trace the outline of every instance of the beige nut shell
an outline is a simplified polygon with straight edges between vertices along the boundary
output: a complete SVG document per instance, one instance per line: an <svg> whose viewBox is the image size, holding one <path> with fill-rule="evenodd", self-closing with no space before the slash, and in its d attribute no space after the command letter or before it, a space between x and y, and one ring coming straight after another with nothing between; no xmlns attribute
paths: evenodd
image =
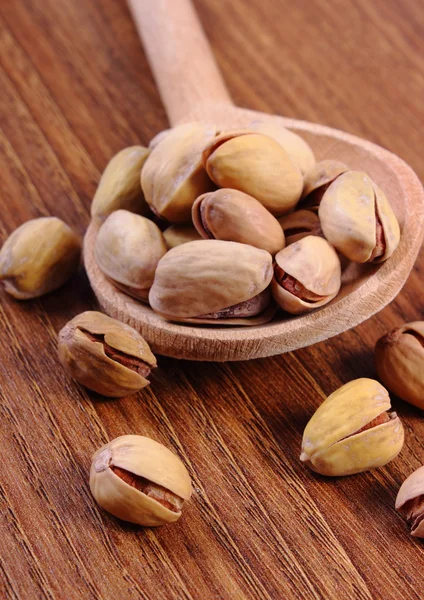
<svg viewBox="0 0 424 600"><path fill-rule="evenodd" d="M140 146L132 146L123 149L114 156L107 165L102 175L91 205L91 217L103 219L116 210L123 209L147 216L150 212L142 191L140 179L142 168L151 150Z"/></svg>
<svg viewBox="0 0 424 600"><path fill-rule="evenodd" d="M162 233L155 223L144 217L124 210L120 210L112 213L100 227L95 244L95 259L101 271L119 287L136 298L147 300L148 292L153 282L156 268L159 261L167 251L166 243Z"/></svg>
<svg viewBox="0 0 424 600"><path fill-rule="evenodd" d="M301 209L279 218L278 221L284 232L286 240L286 245L296 242L310 235L318 236L322 235L322 232L319 219L317 213L310 210Z"/></svg>
<svg viewBox="0 0 424 600"><path fill-rule="evenodd" d="M160 138L158 143L154 147L143 168L141 176L141 182L147 203L156 214L170 222L181 223L190 221L192 204L198 196L214 188L202 165L202 152L215 137L217 129L214 125L199 123L189 123L175 127Z"/></svg>
<svg viewBox="0 0 424 600"><path fill-rule="evenodd" d="M66 282L78 268L80 261L80 255L81 243L79 237L61 220L55 217L41 217L26 222L17 228L5 241L0 251L0 281L4 284L6 292L17 299L23 300L39 297L58 288Z"/></svg>
<svg viewBox="0 0 424 600"><path fill-rule="evenodd" d="M327 304L338 294L341 284L341 270L340 261L333 247L323 238L316 236L307 236L285 248L276 255L275 262L283 271L298 281L308 290L320 296L326 296L321 300L314 302L308 302L301 299L282 287L274 277L272 281L272 290L274 298L283 310L295 314L301 314Z"/></svg>
<svg viewBox="0 0 424 600"><path fill-rule="evenodd" d="M199 197L192 206L192 220L198 232L206 239L210 237L204 227L205 222L214 239L238 242L248 244L266 250L273 255L284 247L284 234L276 218L259 202L255 198L237 190L223 188L214 192L210 192Z"/></svg>
<svg viewBox="0 0 424 600"><path fill-rule="evenodd" d="M178 520L182 513L170 510L155 500L128 484L113 472L112 466L118 467L163 487L185 500L189 500L192 493L192 486L190 477L186 468L179 458L165 446L147 437L135 435L125 435L115 439L98 450L93 456L90 474L90 489L97 502L106 510L118 518L145 526L158 526Z"/></svg>
<svg viewBox="0 0 424 600"><path fill-rule="evenodd" d="M391 391L404 400L424 410L424 321L410 322L393 330L379 339L375 349L375 363L378 377Z"/></svg>
<svg viewBox="0 0 424 600"><path fill-rule="evenodd" d="M106 355L103 344L90 340L84 332L86 331L93 335L104 336L104 341L114 349L128 356L138 359L153 368L157 364L156 359L145 340L135 329L108 316L96 311L87 311L77 316L66 324L59 333L58 340L58 349L59 359L67 372L75 379L88 388L96 392L109 397L121 397L135 392L149 385L149 381L138 373Z"/></svg>
<svg viewBox="0 0 424 600"><path fill-rule="evenodd" d="M316 161L313 151L304 139L299 135L280 124L275 122L275 120L271 121L256 120L249 124L249 130L267 135L279 143L288 154L293 162L298 166L302 174L306 173L315 165Z"/></svg>
<svg viewBox="0 0 424 600"><path fill-rule="evenodd" d="M181 225L172 225L167 228L163 233L164 238L167 245L168 249L170 249L174 247L188 242L202 239L202 237L193 225L189 224L185 224Z"/></svg>
<svg viewBox="0 0 424 600"><path fill-rule="evenodd" d="M373 262L381 262L389 257L394 251L398 244L400 235L399 228L396 218L385 196L379 188L375 186L369 177L364 172L349 171L340 175L329 187L324 194L319 207L319 216L324 236L347 258L356 262L363 263L372 260L372 254L376 246L376 211L380 218L383 228L386 247L384 255L378 258Z"/></svg>
<svg viewBox="0 0 424 600"><path fill-rule="evenodd" d="M360 432L358 431L381 414L389 410L391 406L387 390L377 381L365 377L347 383L330 395L318 408L306 426L302 441L301 460L305 462L315 471L324 475L337 476L357 473L386 464L400 452L404 439L404 433L401 421L393 412L389 421Z"/></svg>
<svg viewBox="0 0 424 600"><path fill-rule="evenodd" d="M409 511L408 503L420 500L424 501L424 465L413 472L402 484L398 492L395 503L395 508L406 516L411 522L411 536L424 538L424 519L419 519L417 523L414 522L414 514L408 515ZM422 510L420 512L422 515Z"/></svg>
<svg viewBox="0 0 424 600"><path fill-rule="evenodd" d="M303 182L300 170L293 162L286 151L273 139L268 136L241 130L223 133L216 137L203 152L203 162L210 177L219 187L235 189L246 193L254 197L274 215L279 216L289 212L296 204L302 192Z"/></svg>
<svg viewBox="0 0 424 600"><path fill-rule="evenodd" d="M302 199L306 197L314 191L331 183L341 174L349 170L347 166L342 162L336 160L328 159L316 163L312 168L305 173L304 178L304 185L302 195Z"/></svg>
<svg viewBox="0 0 424 600"><path fill-rule="evenodd" d="M160 261L157 268L154 282L149 295L149 301L154 311L168 319L173 320L200 323L197 317L219 311L252 298L267 288L272 278L272 257L268 252L245 244L216 240L203 240L185 243L170 250ZM249 319L239 319L240 323L232 319L224 319L213 323L250 324Z"/></svg>

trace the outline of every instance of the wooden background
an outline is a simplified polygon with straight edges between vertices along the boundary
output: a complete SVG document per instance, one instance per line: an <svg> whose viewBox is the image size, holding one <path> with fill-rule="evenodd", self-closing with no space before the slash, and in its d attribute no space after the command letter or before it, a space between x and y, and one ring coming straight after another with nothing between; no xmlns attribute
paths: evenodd
<svg viewBox="0 0 424 600"><path fill-rule="evenodd" d="M308 419L325 396L354 377L374 376L373 347L381 333L407 320L424 319L422 287L424 255L397 300L376 317L352 331L315 346L275 358L233 364L197 364L161 358L149 390L118 401L106 401L82 389L65 375L56 358L56 333L76 313L96 306L83 270L61 290L38 301L18 303L1 292L0 319L0 511L0 598L20 599L251 599L422 599L424 543L410 538L405 522L394 512L394 498L403 479L424 462L424 425L421 412L394 399L406 429L406 444L400 456L390 465L367 474L330 480L311 474L298 460L302 431ZM0 11L0 240L26 219L48 214L58 215L83 234L89 220L89 206L100 174L110 157L125 145L144 143L168 124L124 0L1 0ZM391 149L424 175L422 128L424 120L424 6L415 0L196 0L196 4L233 97L242 106L323 123L360 135ZM87 479L91 455L104 442L126 432L152 436L180 454L194 479L195 493L178 524L157 529L143 529L123 524L99 509L90 496Z"/></svg>

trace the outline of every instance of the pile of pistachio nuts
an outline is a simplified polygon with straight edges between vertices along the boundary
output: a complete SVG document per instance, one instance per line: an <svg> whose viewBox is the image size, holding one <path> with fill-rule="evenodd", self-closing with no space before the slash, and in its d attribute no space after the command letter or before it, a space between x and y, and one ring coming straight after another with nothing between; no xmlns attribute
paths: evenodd
<svg viewBox="0 0 424 600"><path fill-rule="evenodd" d="M285 314L301 314L325 305L337 296L341 286L342 262L377 263L387 260L397 247L400 235L399 225L384 192L365 173L351 170L343 163L331 159L316 163L312 150L301 137L272 122L257 122L243 130L218 131L215 126L197 122L180 125L155 137L148 148L137 146L124 149L111 160L103 174L92 204L91 214L99 226L95 247L95 259L100 270L119 289L146 304L167 320L195 324L234 325L257 325L271 320L279 306Z"/></svg>
<svg viewBox="0 0 424 600"><path fill-rule="evenodd" d="M97 228L95 256L99 268L116 287L149 306L165 318L176 322L245 325L266 322L274 316L277 304L287 314L300 314L328 303L340 291L342 262L377 263L389 258L399 242L399 225L383 192L365 173L354 171L335 159L316 163L311 149L298 135L270 122L252 123L248 130L220 131L204 123L185 124L157 135L147 149L137 145L120 151L106 166L92 204L91 214ZM404 442L404 427L392 407L387 389L376 380L363 378L347 383L328 397L318 408L304 429L300 460L323 476L351 475L385 465L399 454ZM92 458L89 487L99 506L121 519L149 527L178 521L184 504L192 495L191 477L181 460L163 445L142 435L123 435L100 448ZM106 397L124 397L148 386L150 371L158 364L147 343L136 329L98 312L86 311L65 324L58 336L58 359L72 379ZM0 278L7 293L19 300L37 298L58 288L68 280L80 264L80 238L57 217L44 217L25 222L9 236L0 250ZM375 357L377 374L382 383L402 399L424 410L424 322L412 322L392 331L378 340ZM412 536L424 537L424 466L409 476L399 490L395 505L411 525Z"/></svg>

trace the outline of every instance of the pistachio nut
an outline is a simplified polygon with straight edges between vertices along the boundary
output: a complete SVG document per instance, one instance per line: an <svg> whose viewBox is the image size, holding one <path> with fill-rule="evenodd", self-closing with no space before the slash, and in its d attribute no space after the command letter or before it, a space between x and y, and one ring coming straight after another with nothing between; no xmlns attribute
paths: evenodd
<svg viewBox="0 0 424 600"><path fill-rule="evenodd" d="M167 228L163 233L164 238L168 248L169 249L182 244L190 241L201 240L202 237L192 224L183 224L181 225L172 225Z"/></svg>
<svg viewBox="0 0 424 600"><path fill-rule="evenodd" d="M154 136L151 140L149 144L149 149L152 150L162 141L171 130L172 129L167 129L160 132Z"/></svg>
<svg viewBox="0 0 424 600"><path fill-rule="evenodd" d="M303 184L301 172L278 142L268 136L246 130L224 132L212 140L203 152L203 161L207 172L211 178L219 187L235 189L246 193L255 198L269 210L274 216L280 216L290 211L296 204L300 197Z"/></svg>
<svg viewBox="0 0 424 600"><path fill-rule="evenodd" d="M160 259L168 250L162 233L156 224L145 217L123 210L113 212L100 227L95 244L95 259L100 269L116 286L137 299L147 302L149 290L153 282L155 270Z"/></svg>
<svg viewBox="0 0 424 600"><path fill-rule="evenodd" d="M342 254L350 260L360 263L371 262L378 263L382 262L391 256L399 243L400 231L396 217L384 193L365 173L354 171L349 171L340 175L328 188L322 198L319 208L319 216L323 232L327 240Z"/></svg>
<svg viewBox="0 0 424 600"><path fill-rule="evenodd" d="M375 350L375 363L378 376L389 390L404 400L424 410L424 320L406 324L389 332L378 340Z"/></svg>
<svg viewBox="0 0 424 600"><path fill-rule="evenodd" d="M349 170L345 164L339 161L329 159L318 162L309 170L304 174L304 183L301 201L299 203L299 207L317 212L323 195L333 181L343 173Z"/></svg>
<svg viewBox="0 0 424 600"><path fill-rule="evenodd" d="M272 277L272 257L268 252L248 245L235 242L215 240L203 240L185 243L172 249L159 261L154 282L149 295L149 301L153 310L168 320L180 322L236 325L255 325L268 321L273 315L270 306L270 291L268 287Z"/></svg>
<svg viewBox="0 0 424 600"><path fill-rule="evenodd" d="M191 217L191 208L193 203L198 196L214 188L214 187L202 165L202 152L215 136L217 131L215 126L201 123L189 123L175 127L164 135L154 147L143 168L141 176L141 181L146 200L153 212L163 219L177 223L189 222Z"/></svg>
<svg viewBox="0 0 424 600"><path fill-rule="evenodd" d="M328 303L338 294L341 284L341 270L340 261L335 251L329 243L321 237L313 236L307 236L281 250L275 257L274 272L272 283L272 292L275 300L283 310L293 314L300 314L322 306Z"/></svg>
<svg viewBox="0 0 424 600"><path fill-rule="evenodd" d="M302 174L312 169L316 162L314 154L312 150L305 140L299 135L285 127L275 119L271 120L255 120L248 125L249 130L269 136L279 143L288 154L293 162L298 166Z"/></svg>
<svg viewBox="0 0 424 600"><path fill-rule="evenodd" d="M386 389L376 381L368 378L360 378L345 384L329 396L318 408L306 426L303 437L300 460L304 462L314 471L323 475L334 476L351 475L384 465L396 457L402 448L404 439L404 432L402 424L395 412L388 413L391 407L390 398Z"/></svg>
<svg viewBox="0 0 424 600"><path fill-rule="evenodd" d="M137 331L131 327L99 312L87 311L77 316L66 324L59 333L58 342L58 352L60 361L67 372L77 381L91 390L108 397L121 397L138 391L149 384L147 378L152 368L156 367L156 360L147 343Z"/></svg>
<svg viewBox="0 0 424 600"><path fill-rule="evenodd" d="M286 245L288 245L310 235L317 236L322 236L322 232L319 219L317 213L310 210L298 210L278 219L280 225L285 233Z"/></svg>
<svg viewBox="0 0 424 600"><path fill-rule="evenodd" d="M411 536L424 538L424 465L412 473L403 483L400 488L396 498L395 507L405 518L411 527Z"/></svg>
<svg viewBox="0 0 424 600"><path fill-rule="evenodd" d="M72 276L79 266L81 245L79 237L61 219L54 217L42 217L28 221L17 228L5 241L0 251L0 279L3 283L6 292L15 298L23 300L39 297L60 287Z"/></svg>
<svg viewBox="0 0 424 600"><path fill-rule="evenodd" d="M147 216L150 212L142 191L140 179L142 168L151 151L141 146L131 146L120 151L111 159L103 173L91 205L91 217L103 219L116 210L123 209Z"/></svg>
<svg viewBox="0 0 424 600"><path fill-rule="evenodd" d="M259 202L254 198L240 191L225 188L199 196L193 205L192 212L192 220L198 232L205 238L224 240L244 243L266 250L273 255L284 247L284 233L276 218Z"/></svg>
<svg viewBox="0 0 424 600"><path fill-rule="evenodd" d="M122 520L145 526L158 526L177 521L180 517L184 502L190 499L192 492L191 479L185 466L177 456L163 445L147 437L136 435L125 435L115 439L102 447L94 454L90 472L90 489L97 503L108 512Z"/></svg>

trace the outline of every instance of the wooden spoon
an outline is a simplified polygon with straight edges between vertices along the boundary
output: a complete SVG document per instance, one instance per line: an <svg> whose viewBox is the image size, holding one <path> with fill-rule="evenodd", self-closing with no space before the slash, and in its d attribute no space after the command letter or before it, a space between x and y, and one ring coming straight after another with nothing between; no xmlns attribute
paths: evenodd
<svg viewBox="0 0 424 600"><path fill-rule="evenodd" d="M295 318L279 315L269 324L251 328L200 327L179 325L165 321L150 309L127 296L114 287L97 268L92 254L98 229L92 222L86 234L84 253L86 269L92 286L103 309L109 314L137 328L150 344L154 352L179 358L220 361L250 359L278 354L312 344L338 334L366 320L389 303L399 292L411 271L422 242L424 217L424 196L422 186L413 171L398 157L378 146L349 134L320 125L265 114L235 107L231 100L190 0L127 0L144 44L171 125L197 120L215 122L220 128L246 126L256 118L278 122L300 134L311 146L318 160L335 157L355 169L366 171L386 193L400 222L402 233L400 245L394 255L380 266L358 265L352 263L343 274L343 285L340 295L329 305L309 314Z"/></svg>

